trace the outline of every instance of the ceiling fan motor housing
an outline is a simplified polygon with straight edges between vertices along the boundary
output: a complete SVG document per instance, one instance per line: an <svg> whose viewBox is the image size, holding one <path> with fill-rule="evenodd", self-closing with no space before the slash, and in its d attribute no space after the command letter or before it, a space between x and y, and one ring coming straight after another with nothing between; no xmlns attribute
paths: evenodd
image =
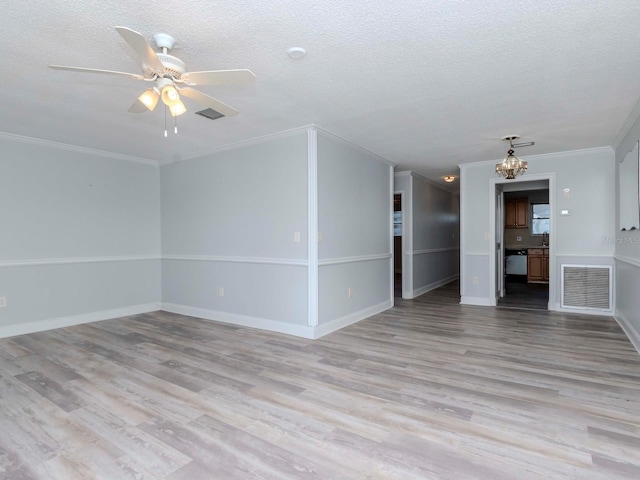
<svg viewBox="0 0 640 480"><path fill-rule="evenodd" d="M184 62L175 56L163 53L157 53L156 55L163 65L164 67L164 74L169 75L177 79L186 71L186 66Z"/></svg>

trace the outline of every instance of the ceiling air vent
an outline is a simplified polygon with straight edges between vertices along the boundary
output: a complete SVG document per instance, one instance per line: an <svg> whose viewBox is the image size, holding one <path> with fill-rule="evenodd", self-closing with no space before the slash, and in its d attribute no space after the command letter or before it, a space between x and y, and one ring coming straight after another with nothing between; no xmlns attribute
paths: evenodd
<svg viewBox="0 0 640 480"><path fill-rule="evenodd" d="M211 108L207 108L207 109L195 112L197 114L207 118L211 120L215 120L219 118L224 117L224 115L216 111Z"/></svg>

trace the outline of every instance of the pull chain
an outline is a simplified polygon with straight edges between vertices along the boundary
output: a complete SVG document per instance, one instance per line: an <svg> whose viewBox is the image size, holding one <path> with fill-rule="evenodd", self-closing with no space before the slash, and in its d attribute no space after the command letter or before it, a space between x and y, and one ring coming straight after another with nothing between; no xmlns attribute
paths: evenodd
<svg viewBox="0 0 640 480"><path fill-rule="evenodd" d="M166 139L168 135L167 130L167 108L165 104L164 113L164 136Z"/></svg>

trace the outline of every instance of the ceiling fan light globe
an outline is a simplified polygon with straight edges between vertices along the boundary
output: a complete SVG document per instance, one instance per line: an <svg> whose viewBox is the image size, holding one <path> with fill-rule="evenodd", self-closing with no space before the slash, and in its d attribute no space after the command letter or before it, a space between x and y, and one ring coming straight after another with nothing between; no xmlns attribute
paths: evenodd
<svg viewBox="0 0 640 480"><path fill-rule="evenodd" d="M183 114L187 111L185 106L182 101L178 99L178 101L173 105L169 106L169 110L171 114L171 116L175 117Z"/></svg>
<svg viewBox="0 0 640 480"><path fill-rule="evenodd" d="M138 100L146 106L150 111L154 110L157 104L159 99L159 95L155 92L153 88L145 91L138 97Z"/></svg>
<svg viewBox="0 0 640 480"><path fill-rule="evenodd" d="M174 105L178 102L180 102L180 98L178 93L175 87L171 85L166 85L162 89L161 97L164 104L170 107Z"/></svg>

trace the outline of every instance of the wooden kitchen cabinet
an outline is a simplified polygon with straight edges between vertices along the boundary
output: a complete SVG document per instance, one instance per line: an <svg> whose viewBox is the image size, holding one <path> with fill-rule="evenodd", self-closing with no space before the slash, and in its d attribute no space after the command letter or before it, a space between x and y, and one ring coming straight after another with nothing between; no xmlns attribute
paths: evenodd
<svg viewBox="0 0 640 480"><path fill-rule="evenodd" d="M524 198L525 199L511 199L505 200L505 228L528 228L528 209L529 211L528 199Z"/></svg>
<svg viewBox="0 0 640 480"><path fill-rule="evenodd" d="M528 249L527 258L527 279L528 283L549 283L549 263L548 248L538 248L534 249Z"/></svg>

